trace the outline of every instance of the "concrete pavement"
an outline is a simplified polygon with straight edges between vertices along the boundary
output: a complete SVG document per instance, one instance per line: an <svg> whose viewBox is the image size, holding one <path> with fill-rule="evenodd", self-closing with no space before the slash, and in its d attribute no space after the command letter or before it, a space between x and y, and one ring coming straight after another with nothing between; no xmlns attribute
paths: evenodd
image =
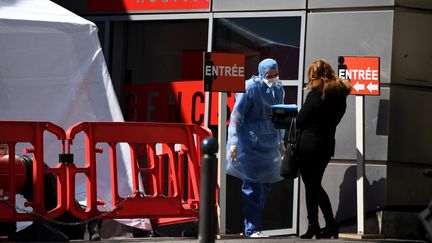
<svg viewBox="0 0 432 243"><path fill-rule="evenodd" d="M301 239L297 237L276 237L256 239L245 238L241 238L231 239L233 238L226 239L222 238L215 241L217 243L313 243L377 243L425 243L426 241L411 240L393 239L375 239L361 240L339 239L322 239L318 240L314 239L309 240ZM100 241L101 242L113 243L122 242L133 242L156 243L198 243L198 240L194 238L165 237L134 238L129 238L120 237L116 238L113 238Z"/></svg>

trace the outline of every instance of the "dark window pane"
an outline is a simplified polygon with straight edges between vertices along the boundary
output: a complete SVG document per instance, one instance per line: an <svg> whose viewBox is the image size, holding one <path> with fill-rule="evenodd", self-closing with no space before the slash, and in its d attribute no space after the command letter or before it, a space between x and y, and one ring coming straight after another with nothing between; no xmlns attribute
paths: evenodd
<svg viewBox="0 0 432 243"><path fill-rule="evenodd" d="M280 79L285 80L298 80L301 21L301 17L267 17L265 18L232 18L216 19L214 25L214 37L213 50L221 52L242 53L246 54L246 78L257 73L257 65L261 59L270 57L276 60L279 65Z"/></svg>
<svg viewBox="0 0 432 243"><path fill-rule="evenodd" d="M105 42L104 44L105 38L105 22L100 21L96 21L93 23L95 23L98 29L98 37L102 48L104 48Z"/></svg>
<svg viewBox="0 0 432 243"><path fill-rule="evenodd" d="M298 88L297 86L284 86L285 94L285 98L284 103L287 104L297 104Z"/></svg>
<svg viewBox="0 0 432 243"><path fill-rule="evenodd" d="M129 80L126 80L127 83L156 83L185 80L193 80L202 79L202 71L193 71L202 68L202 52L206 50L207 44L208 20L166 20L162 21L129 22L128 29L126 75Z"/></svg>

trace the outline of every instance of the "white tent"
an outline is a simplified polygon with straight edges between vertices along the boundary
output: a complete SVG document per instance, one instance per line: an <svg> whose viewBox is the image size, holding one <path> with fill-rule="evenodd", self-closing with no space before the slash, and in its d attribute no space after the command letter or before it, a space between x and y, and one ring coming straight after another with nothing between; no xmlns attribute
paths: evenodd
<svg viewBox="0 0 432 243"><path fill-rule="evenodd" d="M0 0L0 120L31 120L50 121L66 129L79 121L123 121L123 117L113 88L98 38L96 25L78 16L48 0ZM109 180L109 165L98 165L98 197L106 201L109 211L111 191ZM45 141L45 161L49 166L54 166L60 152L60 143L53 138L48 137ZM119 172L125 175L119 177L119 190L125 197L132 191L131 183L126 174L130 174L130 166L126 163L120 163ZM83 142L78 139L73 145L76 162L84 160ZM77 199L82 201L85 190L84 177L77 183ZM119 161L128 161L129 154L122 152L119 157ZM105 155L97 159L103 160Z"/></svg>

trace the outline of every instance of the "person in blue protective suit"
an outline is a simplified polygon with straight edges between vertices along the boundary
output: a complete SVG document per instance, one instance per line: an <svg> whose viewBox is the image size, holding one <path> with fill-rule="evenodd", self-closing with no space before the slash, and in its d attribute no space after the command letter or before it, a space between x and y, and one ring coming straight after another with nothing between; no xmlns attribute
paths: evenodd
<svg viewBox="0 0 432 243"><path fill-rule="evenodd" d="M244 225L244 234L248 237L267 237L260 231L262 230L261 217L265 202L270 191L270 184L284 179L280 176L281 149L285 148L282 141L284 133L284 129L275 129L274 125L271 120L271 106L277 104L283 104L285 93L282 84L278 78L278 66L276 61L272 59L264 59L259 63L258 68L259 75L251 77L246 83L245 93L237 93L234 107L230 119L230 124L228 128L227 155L227 173L241 179L243 183L241 191L243 199Z"/></svg>

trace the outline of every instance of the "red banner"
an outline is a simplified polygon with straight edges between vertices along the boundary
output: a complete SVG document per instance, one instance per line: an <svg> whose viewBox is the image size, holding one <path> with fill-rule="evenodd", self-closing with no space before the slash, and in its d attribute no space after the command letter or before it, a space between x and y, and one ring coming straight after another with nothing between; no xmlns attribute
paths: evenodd
<svg viewBox="0 0 432 243"><path fill-rule="evenodd" d="M350 80L352 87L351 94L356 95L380 95L380 66L379 57L367 57L345 56L340 56L338 60L338 73L339 77L344 78Z"/></svg>
<svg viewBox="0 0 432 243"><path fill-rule="evenodd" d="M131 121L162 122L168 122L191 123L199 125L204 125L205 94L203 91L203 80L197 81L184 81L155 84L132 84L126 86L127 104L127 109L126 120ZM212 93L210 121L210 125L217 125L218 113L218 93ZM234 105L234 93L227 93L227 119L228 119Z"/></svg>
<svg viewBox="0 0 432 243"><path fill-rule="evenodd" d="M154 11L167 10L171 11L176 10L210 10L210 0L87 0L87 6L89 12L114 12L121 11L119 12L136 11Z"/></svg>

